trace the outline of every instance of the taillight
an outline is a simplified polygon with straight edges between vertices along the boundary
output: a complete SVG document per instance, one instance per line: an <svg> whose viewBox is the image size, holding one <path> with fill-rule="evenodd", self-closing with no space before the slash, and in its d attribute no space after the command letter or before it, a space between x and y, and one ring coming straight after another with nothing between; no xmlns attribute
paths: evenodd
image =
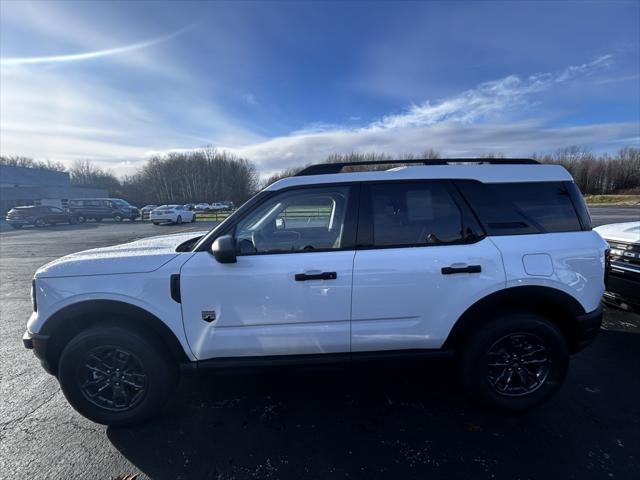
<svg viewBox="0 0 640 480"><path fill-rule="evenodd" d="M608 279L611 267L611 253L610 249L606 249L604 255L604 280L605 286L608 286Z"/></svg>
<svg viewBox="0 0 640 480"><path fill-rule="evenodd" d="M37 308L36 289L36 282L35 277L33 280L32 278L31 294L31 298L34 312L37 312Z"/></svg>

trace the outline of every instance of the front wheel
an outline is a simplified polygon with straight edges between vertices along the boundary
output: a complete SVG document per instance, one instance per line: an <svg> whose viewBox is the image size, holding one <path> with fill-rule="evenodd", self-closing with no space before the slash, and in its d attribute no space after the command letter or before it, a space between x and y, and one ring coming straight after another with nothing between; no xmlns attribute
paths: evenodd
<svg viewBox="0 0 640 480"><path fill-rule="evenodd" d="M191 224L192 223L196 222L196 216L194 213L191 220Z"/></svg>
<svg viewBox="0 0 640 480"><path fill-rule="evenodd" d="M113 217L114 221L118 222L122 222L123 219L122 215L118 214L115 214Z"/></svg>
<svg viewBox="0 0 640 480"><path fill-rule="evenodd" d="M44 219L42 218L37 218L35 221L34 225L39 228L45 227L47 225Z"/></svg>
<svg viewBox="0 0 640 480"><path fill-rule="evenodd" d="M173 391L178 380L178 368L168 354L154 342L139 333L120 327L96 327L79 334L70 341L63 351L59 361L58 376L64 394L71 405L81 414L94 422L114 426L129 425L141 422L159 412Z"/></svg>
<svg viewBox="0 0 640 480"><path fill-rule="evenodd" d="M78 223L82 223L81 224L86 222L86 217L83 215L78 215L77 218Z"/></svg>
<svg viewBox="0 0 640 480"><path fill-rule="evenodd" d="M176 220L176 224L178 225L181 225L182 223L182 218L179 214Z"/></svg>
<svg viewBox="0 0 640 480"><path fill-rule="evenodd" d="M469 396L489 406L510 411L520 411L532 408L540 404L559 389L567 373L569 361L569 353L567 343L558 328L544 318L534 314L514 313L498 317L473 334L461 347L459 354L459 374L462 387Z"/></svg>

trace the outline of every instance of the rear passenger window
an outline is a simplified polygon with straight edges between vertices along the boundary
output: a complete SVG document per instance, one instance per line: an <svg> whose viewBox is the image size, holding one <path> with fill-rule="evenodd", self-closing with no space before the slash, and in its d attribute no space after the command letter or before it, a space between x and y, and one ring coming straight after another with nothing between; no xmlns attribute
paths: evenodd
<svg viewBox="0 0 640 480"><path fill-rule="evenodd" d="M373 246L414 246L457 242L462 240L462 213L450 194L446 185L442 183L394 183L371 185L371 192L373 212Z"/></svg>
<svg viewBox="0 0 640 480"><path fill-rule="evenodd" d="M483 226L489 235L506 235L535 233L581 231L581 225L570 197L569 192L563 182L508 183L494 184L483 184L479 182L459 182L458 184L463 193L478 216Z"/></svg>

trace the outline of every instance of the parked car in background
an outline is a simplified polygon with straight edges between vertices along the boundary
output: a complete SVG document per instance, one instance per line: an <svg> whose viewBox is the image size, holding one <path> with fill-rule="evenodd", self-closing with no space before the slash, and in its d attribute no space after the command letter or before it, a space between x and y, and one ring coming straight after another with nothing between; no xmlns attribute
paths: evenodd
<svg viewBox="0 0 640 480"><path fill-rule="evenodd" d="M87 198L83 199L71 199L68 204L70 212L75 215L79 222L82 223L92 219L99 222L106 218L110 218L120 223L124 218L133 221L140 216L139 210L124 200L116 198Z"/></svg>
<svg viewBox="0 0 640 480"><path fill-rule="evenodd" d="M193 203L189 203L184 205L184 208L188 210L193 211L195 210L195 206L197 206Z"/></svg>
<svg viewBox="0 0 640 480"><path fill-rule="evenodd" d="M211 206L210 204L206 203L202 202L204 203L199 203L195 205L195 209L196 211L200 211L202 212L210 210Z"/></svg>
<svg viewBox="0 0 640 480"><path fill-rule="evenodd" d="M153 210L150 215L150 221L152 221L154 225L165 224L181 224L184 222L196 222L196 213L185 208L184 205L173 205L163 205Z"/></svg>
<svg viewBox="0 0 640 480"><path fill-rule="evenodd" d="M151 204L145 206L140 209L141 213L141 214L145 214L149 213L154 209L158 207L158 205Z"/></svg>
<svg viewBox="0 0 640 480"><path fill-rule="evenodd" d="M228 210L228 206L225 204L220 202L216 202L211 204L210 209L212 211L219 211Z"/></svg>
<svg viewBox="0 0 640 480"><path fill-rule="evenodd" d="M60 223L77 224L77 219L73 214L58 207L52 206L24 206L12 208L7 214L6 221L11 227L18 229L24 226L32 225L38 227L43 227L49 225L55 225Z"/></svg>
<svg viewBox="0 0 640 480"><path fill-rule="evenodd" d="M606 240L610 247L606 287L606 291L603 298L607 304L616 306L631 310L640 311L640 221L604 225L594 229Z"/></svg>

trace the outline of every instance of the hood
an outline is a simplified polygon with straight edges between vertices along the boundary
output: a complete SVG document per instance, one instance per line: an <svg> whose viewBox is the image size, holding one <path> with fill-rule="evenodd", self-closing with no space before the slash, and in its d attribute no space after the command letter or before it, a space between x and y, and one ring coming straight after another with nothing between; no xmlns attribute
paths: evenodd
<svg viewBox="0 0 640 480"><path fill-rule="evenodd" d="M87 250L62 257L41 267L35 274L36 278L116 274L143 273L154 271L180 254L175 248L188 240L207 234L204 232L189 232L163 236L151 237L119 245Z"/></svg>
<svg viewBox="0 0 640 480"><path fill-rule="evenodd" d="M605 240L609 240L623 242L640 244L640 221L635 222L628 222L605 225L594 228L594 230L600 234Z"/></svg>

